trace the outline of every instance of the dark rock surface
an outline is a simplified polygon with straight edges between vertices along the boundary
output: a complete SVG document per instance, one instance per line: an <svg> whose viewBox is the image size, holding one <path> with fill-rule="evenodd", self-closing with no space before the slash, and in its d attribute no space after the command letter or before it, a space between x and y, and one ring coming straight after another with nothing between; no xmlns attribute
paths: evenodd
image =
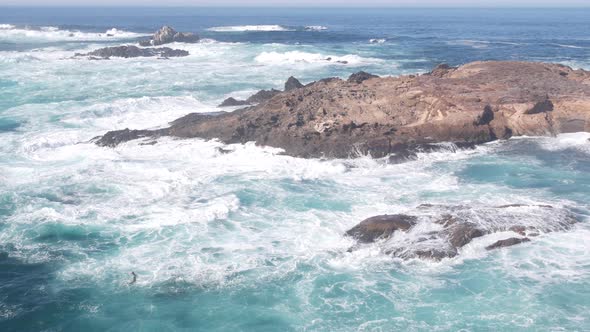
<svg viewBox="0 0 590 332"><path fill-rule="evenodd" d="M110 147L114 147L122 143L132 140L143 138L156 138L160 136L164 136L167 134L166 130L157 131L147 130L131 130L127 128L122 130L110 132L103 136L98 139L100 145ZM160 134L156 133L160 132Z"/></svg>
<svg viewBox="0 0 590 332"><path fill-rule="evenodd" d="M590 73L556 64L490 61L470 63L456 68L440 66L428 75L373 78L359 84L336 79L322 80L288 92L268 91L260 95L257 106L213 117L175 123L168 130L169 135L186 138L197 137L208 139L216 138L225 143L242 143L254 141L259 145L283 148L288 155L303 157L322 157L343 158L364 155L382 157L399 152L400 147L449 142L460 144L477 144L518 135L544 136L577 131L590 131Z"/></svg>
<svg viewBox="0 0 590 332"><path fill-rule="evenodd" d="M242 100L238 100L232 97L230 97L226 99L218 106L221 107L226 107L239 106L248 105L250 104L246 101Z"/></svg>
<svg viewBox="0 0 590 332"><path fill-rule="evenodd" d="M304 85L300 83L301 82L294 77L292 76L288 78L284 85L284 90L285 92L297 89L304 87Z"/></svg>
<svg viewBox="0 0 590 332"><path fill-rule="evenodd" d="M503 240L500 240L486 247L486 250L490 250L507 247L531 241L530 239L525 237L526 238L511 238Z"/></svg>
<svg viewBox="0 0 590 332"><path fill-rule="evenodd" d="M140 41L140 46L156 46L174 42L190 43L194 43L198 42L200 38L196 35L192 33L184 33L175 31L174 29L168 26L163 26L148 40Z"/></svg>
<svg viewBox="0 0 590 332"><path fill-rule="evenodd" d="M385 215L368 218L353 228L346 232L346 235L351 236L363 243L369 243L381 238L386 238L392 235L396 230L406 231L416 224L417 217L405 215L397 214L399 215Z"/></svg>
<svg viewBox="0 0 590 332"><path fill-rule="evenodd" d="M165 58L172 57L181 57L188 56L189 52L182 50L171 49L167 47L159 48L141 48L134 46L117 46L113 47L106 47L84 54L77 53L76 56L88 56L91 60L102 59L108 59L112 57L130 58L139 57L161 57Z"/></svg>
<svg viewBox="0 0 590 332"><path fill-rule="evenodd" d="M258 104L266 101L269 100L280 93L281 93L281 91L273 89L269 90L261 90L255 94L249 97L246 101L249 104Z"/></svg>
<svg viewBox="0 0 590 332"><path fill-rule="evenodd" d="M457 206L422 204L406 214L386 215L368 218L346 232L347 236L353 237L359 243L351 251L361 246L381 240L378 244L382 247L386 254L405 259L418 258L436 260L455 257L459 254L461 249L476 239L493 233L511 231L523 236L531 236L535 234L569 230L578 220L566 209L553 207L545 205L516 205L495 207L483 206ZM487 247L487 250L509 246L524 242L531 241L528 237L522 238L512 238L498 241ZM405 232L403 237L391 237L397 232Z"/></svg>
<svg viewBox="0 0 590 332"><path fill-rule="evenodd" d="M456 67L452 67L447 64L438 64L429 74L429 75L441 78L443 77L451 71L456 69Z"/></svg>
<svg viewBox="0 0 590 332"><path fill-rule="evenodd" d="M359 84L369 79L374 78L378 78L379 76L367 73L368 72L360 71L349 76L347 82L351 83L355 83Z"/></svg>

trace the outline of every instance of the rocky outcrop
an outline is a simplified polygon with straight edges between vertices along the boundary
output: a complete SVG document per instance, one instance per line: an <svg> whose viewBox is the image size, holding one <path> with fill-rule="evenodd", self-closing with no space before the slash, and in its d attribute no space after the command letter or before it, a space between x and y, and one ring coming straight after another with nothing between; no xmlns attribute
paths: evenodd
<svg viewBox="0 0 590 332"><path fill-rule="evenodd" d="M304 85L300 83L301 82L294 77L292 76L290 77L289 77L284 86L284 90L285 92L297 89L304 87Z"/></svg>
<svg viewBox="0 0 590 332"><path fill-rule="evenodd" d="M269 90L261 90L256 93L245 100L240 100L230 97L224 100L219 106L220 107L242 106L245 105L255 105L266 101L272 98L281 92L280 90L273 89ZM297 89L304 87L304 85L300 83L301 82L292 76L287 79L284 85L284 90L285 92Z"/></svg>
<svg viewBox="0 0 590 332"><path fill-rule="evenodd" d="M486 247L486 250L490 250L507 247L531 241L529 238L508 238L510 239L500 240Z"/></svg>
<svg viewBox="0 0 590 332"><path fill-rule="evenodd" d="M184 33L175 31L174 29L168 26L163 26L148 40L140 41L140 46L156 46L174 42L190 43L194 43L198 42L200 38L196 35L192 33Z"/></svg>
<svg viewBox="0 0 590 332"><path fill-rule="evenodd" d="M351 236L363 243L371 243L378 239L390 237L394 232L399 230L406 231L415 225L417 217L405 215L397 214L399 215L386 215L369 218L363 221L358 225L346 232L346 235Z"/></svg>
<svg viewBox="0 0 590 332"><path fill-rule="evenodd" d="M77 53L76 56L88 56L91 60L102 59L108 59L112 57L130 58L139 57L159 57L163 58L174 57L181 57L188 56L189 52L182 50L171 49L167 47L159 48L141 48L134 46L116 46L114 47L109 47L103 48L84 54Z"/></svg>
<svg viewBox="0 0 590 332"><path fill-rule="evenodd" d="M362 82L372 78L378 78L379 76L367 73L368 72L360 71L349 76L347 82L352 83L360 84Z"/></svg>
<svg viewBox="0 0 590 332"><path fill-rule="evenodd" d="M439 67L428 75L370 78L360 84L339 79L322 80L291 91L269 93L270 99L264 99L256 106L213 117L185 117L183 121L176 121L167 129L169 135L186 138L197 137L208 139L216 138L226 143L242 143L253 141L260 145L282 148L286 154L302 157L331 157L342 158L366 155L377 157L403 153L409 149L443 142L470 145L521 135L539 136L570 132L590 131L590 73L582 70L574 70L563 65L525 62L505 62L492 61L471 63L455 68L448 66Z"/></svg>
<svg viewBox="0 0 590 332"><path fill-rule="evenodd" d="M452 67L447 64L439 64L429 73L427 74L429 75L441 78L443 77L450 72L456 69L456 67Z"/></svg>
<svg viewBox="0 0 590 332"><path fill-rule="evenodd" d="M243 100L238 100L232 97L230 97L226 99L217 107L227 107L240 106L249 105L249 103L247 101Z"/></svg>
<svg viewBox="0 0 590 332"><path fill-rule="evenodd" d="M131 130L127 128L122 130L109 132L103 136L96 138L95 141L100 141L100 145L110 147L114 147L122 143L132 140L143 138L156 138L160 136L166 136L168 133L166 129L153 131L154 130Z"/></svg>
<svg viewBox="0 0 590 332"><path fill-rule="evenodd" d="M225 107L250 105L255 105L266 101L270 99L281 92L281 91L274 89L269 90L261 90L256 93L245 100L240 100L230 97L224 100L218 107Z"/></svg>
<svg viewBox="0 0 590 332"><path fill-rule="evenodd" d="M358 249L360 245L364 245L378 241L384 252L393 256L405 259L418 258L436 260L455 257L460 253L461 249L476 239L496 232L513 232L523 236L522 238L512 237L492 243L485 248L489 250L506 247L530 241L529 237L537 234L568 230L578 221L573 215L565 209L542 205L518 205L494 207L484 206L453 206L424 204L405 214L389 215L378 216L369 218L347 231L345 235L356 239L359 246L354 247L350 250ZM403 236L394 236L401 232Z"/></svg>
<svg viewBox="0 0 590 332"><path fill-rule="evenodd" d="M261 90L255 94L249 97L246 101L249 104L258 104L266 101L269 100L280 93L281 93L281 91L274 89L270 89L272 90Z"/></svg>

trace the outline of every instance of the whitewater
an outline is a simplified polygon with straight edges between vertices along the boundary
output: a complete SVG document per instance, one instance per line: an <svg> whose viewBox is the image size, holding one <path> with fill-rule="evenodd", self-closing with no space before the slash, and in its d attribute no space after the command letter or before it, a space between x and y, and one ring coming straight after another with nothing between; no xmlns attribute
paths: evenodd
<svg viewBox="0 0 590 332"><path fill-rule="evenodd" d="M279 149L248 144L226 145L214 140L164 138L152 145L132 141L113 148L98 147L91 140L109 130L159 128L190 112L231 112L235 109L217 107L227 97L245 98L261 89L280 88L290 75L306 83L326 77L344 77L361 70L384 76L425 72L442 61L453 65L484 59L546 61L590 70L587 10L490 11L374 10L185 9L181 15L171 9L122 9L117 16L107 19L108 10L68 9L27 12L5 8L0 15L0 331L457 331L590 331L590 133L578 133L547 137L522 137L485 144L472 149L422 153L407 163L391 164L385 159L302 159L283 155ZM549 205L572 214L579 221L571 230L543 233L528 243L489 252L485 247L513 232L484 235L462 248L458 256L438 262L420 259L401 260L386 253L393 243L380 242L350 251L356 242L343 234L365 218L381 214L408 213L421 204L463 205L473 214L500 223L516 214L533 223L552 223L561 217L556 213L531 214L526 207L514 207L509 216L485 208L509 204ZM197 44L174 43L167 46L188 51L190 56L172 59L140 58L93 61L72 56L106 46L133 45L164 24L199 34L203 39ZM427 230L406 234L412 244ZM130 285L132 272L137 273L137 282Z"/></svg>

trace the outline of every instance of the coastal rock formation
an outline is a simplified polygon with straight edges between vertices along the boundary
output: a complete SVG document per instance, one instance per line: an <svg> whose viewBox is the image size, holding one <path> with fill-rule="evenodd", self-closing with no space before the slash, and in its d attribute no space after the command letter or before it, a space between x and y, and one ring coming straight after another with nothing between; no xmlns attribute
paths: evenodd
<svg viewBox="0 0 590 332"><path fill-rule="evenodd" d="M191 43L197 43L200 39L198 36L192 33L184 33L175 31L174 29L168 26L163 26L152 36L150 40L139 41L141 46L156 46L174 42Z"/></svg>
<svg viewBox="0 0 590 332"><path fill-rule="evenodd" d="M349 76L347 82L351 83L355 83L359 84L369 79L374 78L378 78L379 76L367 73L368 72L360 71Z"/></svg>
<svg viewBox="0 0 590 332"><path fill-rule="evenodd" d="M370 243L381 238L386 238L392 235L395 231L400 230L406 231L413 226L414 226L417 218L413 216L403 215L384 215L382 216L378 216L366 219L358 225L346 232L346 235L356 238L359 242L366 243Z"/></svg>
<svg viewBox="0 0 590 332"><path fill-rule="evenodd" d="M199 114L184 117L173 122L169 128L153 132L151 136L168 135L187 138L196 137L207 139L216 138L226 143L242 143L253 141L260 145L282 148L286 154L302 157L330 157L343 158L369 154L374 157L381 157L446 142L467 146L520 135L552 135L569 132L590 131L590 72L572 69L563 65L542 63L489 61L470 63L459 67L439 66L430 74L414 76L386 77L347 81L339 79L325 79L290 91L269 93L270 99L263 100L256 106L215 116ZM110 133L96 142L100 145L113 145L109 138L116 134Z"/></svg>
<svg viewBox="0 0 590 332"><path fill-rule="evenodd" d="M221 107L229 107L238 106L249 105L249 103L247 101L243 100L238 100L232 97L230 97L226 99L218 106Z"/></svg>
<svg viewBox="0 0 590 332"><path fill-rule="evenodd" d="M494 242L486 247L487 250L506 247L530 241L529 236L534 236L541 233L569 230L578 220L567 210L544 205L521 205L492 207L484 206L453 206L425 204L406 214L376 216L368 218L344 234L353 238L362 246L380 240L379 244L384 252L393 256L405 259L420 258L438 260L457 256L462 248L476 239L496 232L512 232L524 236L523 238L512 237Z"/></svg>
<svg viewBox="0 0 590 332"><path fill-rule="evenodd" d="M284 86L284 90L285 92L297 89L304 87L304 85L300 83L301 82L294 77L292 76L290 77L289 77Z"/></svg>
<svg viewBox="0 0 590 332"><path fill-rule="evenodd" d="M273 89L269 90L261 90L256 93L245 100L240 100L230 97L224 100L219 106L220 107L242 106L245 105L253 105L261 103L270 99L281 92L280 90ZM292 76L287 79L284 85L284 92L304 87L304 85L300 83L301 82Z"/></svg>
<svg viewBox="0 0 590 332"><path fill-rule="evenodd" d="M486 250L490 250L507 247L519 244L521 243L530 242L530 239L525 237L526 238L511 238L503 240L500 240L486 247Z"/></svg>
<svg viewBox="0 0 590 332"><path fill-rule="evenodd" d="M134 46L117 46L113 47L106 47L84 54L77 53L76 56L87 56L91 59L108 59L112 57L130 58L139 57L155 57L155 56L163 58L174 57L181 57L188 56L189 52L182 50L172 49L167 47L159 48L141 48Z"/></svg>

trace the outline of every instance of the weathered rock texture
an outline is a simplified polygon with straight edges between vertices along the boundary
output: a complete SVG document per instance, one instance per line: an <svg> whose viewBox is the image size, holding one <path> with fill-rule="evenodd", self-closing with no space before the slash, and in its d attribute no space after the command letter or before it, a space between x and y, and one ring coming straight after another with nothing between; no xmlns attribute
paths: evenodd
<svg viewBox="0 0 590 332"><path fill-rule="evenodd" d="M168 26L163 26L154 34L150 40L139 41L141 46L156 46L174 42L193 43L198 42L200 38L196 35L192 33L184 33L175 31L174 29Z"/></svg>
<svg viewBox="0 0 590 332"><path fill-rule="evenodd" d="M139 57L161 57L165 58L172 57L181 57L188 56L189 52L182 50L172 49L167 47L159 48L141 48L134 46L116 46L114 47L109 47L103 48L84 54L76 54L76 56L88 56L95 59L97 58L108 59L112 57L130 58Z"/></svg>
<svg viewBox="0 0 590 332"><path fill-rule="evenodd" d="M477 238L498 232L512 232L524 237L510 237L494 242L485 248L489 250L506 247L530 241L529 237L544 233L568 230L577 222L575 216L565 209L542 205L516 205L492 207L488 206L452 206L424 204L406 214L386 215L368 218L345 233L358 241L358 245L350 249L352 251L362 245L375 242L379 240L384 252L393 256L405 259L416 258L422 258L436 260L457 256L462 248Z"/></svg>
<svg viewBox="0 0 590 332"><path fill-rule="evenodd" d="M572 69L563 65L525 62L471 62L458 68L439 66L430 74L380 78L356 73L349 80L327 79L285 92L276 93L256 106L221 115L191 114L175 121L166 130L154 132L152 136L167 135L182 137L216 138L226 143L243 143L255 140L257 144L283 148L288 155L304 157L348 157L368 154L379 157L438 142L451 142L470 145L518 135L554 135L560 133L590 130L590 72ZM124 141L116 132L110 132L97 142L101 146L114 146Z"/></svg>

